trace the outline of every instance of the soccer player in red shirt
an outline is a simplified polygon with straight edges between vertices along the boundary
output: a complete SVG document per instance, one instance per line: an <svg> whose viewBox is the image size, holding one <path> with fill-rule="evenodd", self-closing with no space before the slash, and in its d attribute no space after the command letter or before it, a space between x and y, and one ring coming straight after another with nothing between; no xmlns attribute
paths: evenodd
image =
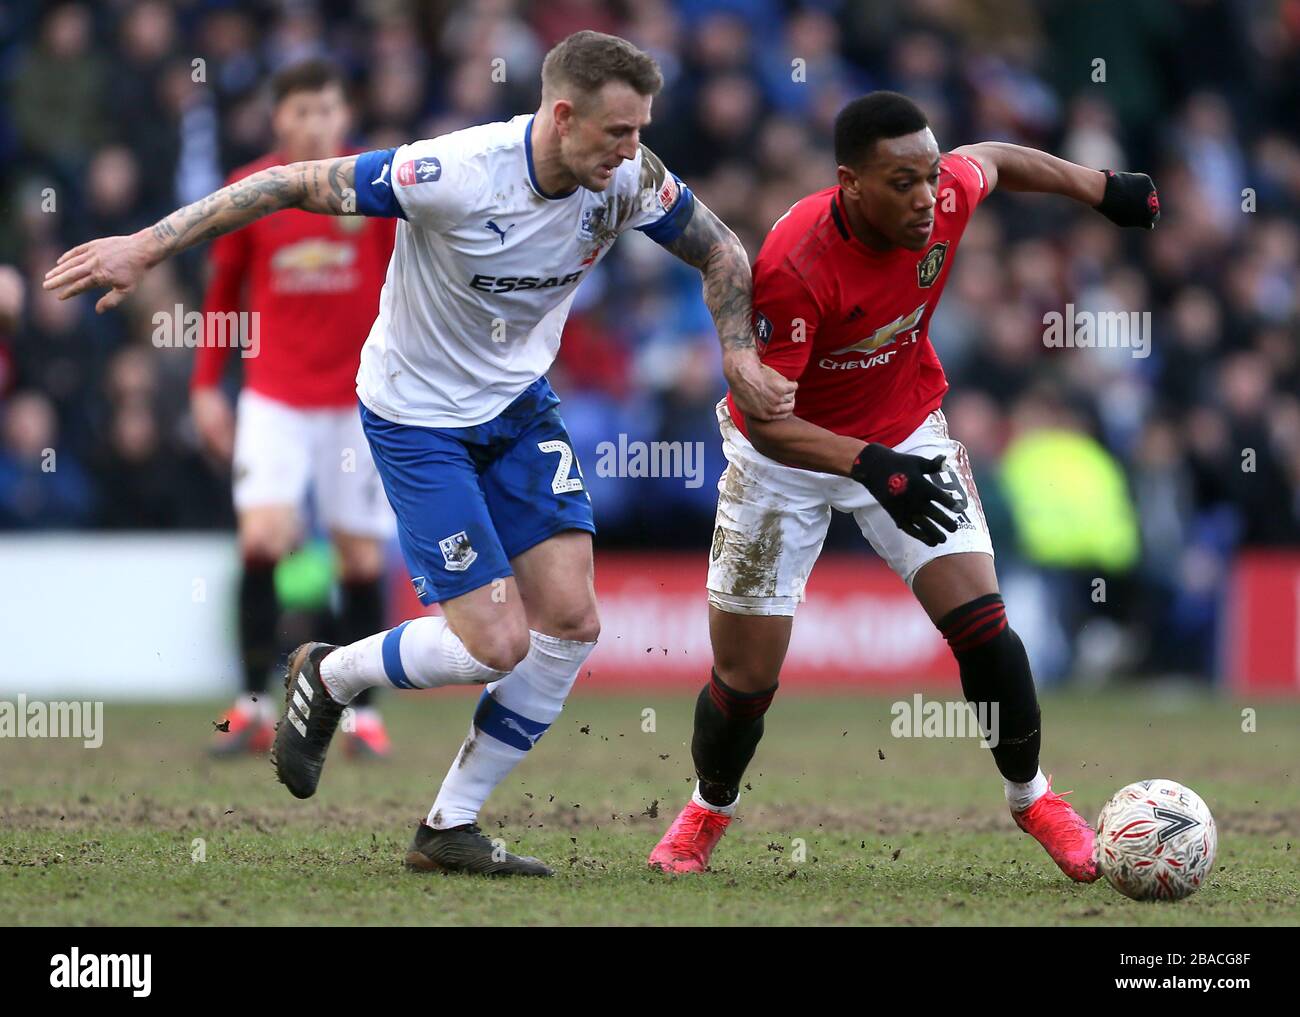
<svg viewBox="0 0 1300 1017"><path fill-rule="evenodd" d="M216 329L197 352L191 384L191 409L202 442L218 458L232 463L242 569L238 616L245 691L226 716L229 729L216 735L214 751L221 755L269 749L278 712L278 696L266 695L268 675L278 658L279 611L273 579L275 565L301 541L306 494L312 489L317 520L329 531L340 565L340 592L336 640L348 643L383 628L384 545L395 525L357 415L355 386L360 350L375 319L393 243L393 220L326 216L290 208L213 241L210 254L212 273L204 304L204 321L211 324L230 312L249 310L258 316L257 341L242 348L244 380L235 413L219 385L231 347L215 341ZM287 67L272 80L274 152L233 172L227 184L271 166L344 155L349 113L340 72L324 61L313 60ZM386 755L390 748L379 714L359 696L347 745L355 754Z"/></svg>
<svg viewBox="0 0 1300 1017"><path fill-rule="evenodd" d="M794 610L823 543L833 509L852 513L865 537L911 590L951 646L966 699L998 723L989 740L1015 822L1038 840L1065 874L1082 883L1097 879L1093 830L1051 786L1039 768L1040 716L1031 669L1021 641L1008 624L993 564L993 551L965 448L950 437L940 407L948 383L927 332L969 217L994 188L1064 195L1092 206L1120 226L1152 228L1160 216L1156 191L1148 175L1091 170L1035 150L1003 143L979 143L942 155L921 109L904 95L879 91L851 102L838 116L834 132L839 184L797 202L773 227L754 266L754 313L763 363L798 383L793 417L771 421L747 420L729 397L717 407L728 465L721 480L708 583L714 670L697 703L692 750L698 778L696 792L649 858L651 866L673 872L703 871L736 808L743 774L757 747L791 634Z"/></svg>

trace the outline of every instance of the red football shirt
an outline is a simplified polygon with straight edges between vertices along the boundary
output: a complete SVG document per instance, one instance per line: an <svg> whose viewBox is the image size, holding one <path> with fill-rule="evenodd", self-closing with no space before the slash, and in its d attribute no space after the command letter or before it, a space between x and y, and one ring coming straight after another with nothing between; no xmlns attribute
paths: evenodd
<svg viewBox="0 0 1300 1017"><path fill-rule="evenodd" d="M378 313L379 298L392 252L395 224L393 220L323 215L287 208L213 241L209 255L212 272L204 303L205 321L210 312L259 311L258 353L243 360L245 386L279 402L302 407L344 407L356 404L355 381L361 348ZM197 350L191 382L192 389L219 383L230 349L204 345ZM260 170L284 163L280 155L272 154L236 170L226 183L231 183Z"/></svg>
<svg viewBox="0 0 1300 1017"><path fill-rule="evenodd" d="M986 176L974 160L950 153L942 156L934 227L928 243L919 253L902 248L881 252L867 247L851 234L837 185L800 200L772 227L754 266L755 324L762 362L799 383L793 414L836 433L893 446L911 434L941 402L948 385L927 330L947 280L957 245L973 210L989 191ZM747 434L745 421L728 393L730 412L741 431Z"/></svg>

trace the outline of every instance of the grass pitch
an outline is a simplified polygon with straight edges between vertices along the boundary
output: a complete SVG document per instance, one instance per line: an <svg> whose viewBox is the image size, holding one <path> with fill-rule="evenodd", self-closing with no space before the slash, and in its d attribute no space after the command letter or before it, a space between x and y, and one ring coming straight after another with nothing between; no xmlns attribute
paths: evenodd
<svg viewBox="0 0 1300 1017"><path fill-rule="evenodd" d="M56 740L0 740L0 913L8 925L339 924L1041 924L1178 925L1300 924L1300 704L1255 702L1257 733L1242 732L1242 704L1182 695L1078 695L1046 697L1044 766L1091 821L1111 792L1132 780L1163 775L1185 782L1204 797L1217 818L1221 839L1213 877L1199 893L1177 904L1134 904L1105 884L1072 885L1009 819L991 758L973 741L890 737L891 699L778 696L742 802L742 815L718 848L711 874L673 879L646 870L645 857L692 789L689 741L693 696L577 697L528 759L487 804L484 829L558 869L554 879L505 881L409 874L400 865L413 826L426 811L467 727L473 698L446 692L383 699L397 753L392 761L362 765L332 754L316 798L299 803L274 781L267 758L216 763L204 751L220 706L107 705L101 749ZM643 730L646 707L655 711L653 732Z"/></svg>

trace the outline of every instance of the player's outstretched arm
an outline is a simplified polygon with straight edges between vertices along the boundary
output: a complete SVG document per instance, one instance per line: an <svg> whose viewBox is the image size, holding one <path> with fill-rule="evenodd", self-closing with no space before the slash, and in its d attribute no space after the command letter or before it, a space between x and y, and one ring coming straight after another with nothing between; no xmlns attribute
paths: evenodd
<svg viewBox="0 0 1300 1017"><path fill-rule="evenodd" d="M690 222L676 239L665 245L670 252L703 272L704 301L713 316L722 348L724 374L738 407L749 419L772 420L788 417L793 408L797 384L762 364L758 356L752 321L753 282L748 258L740 241L698 198Z"/></svg>
<svg viewBox="0 0 1300 1017"><path fill-rule="evenodd" d="M1075 199L1092 207L1120 226L1153 229L1160 217L1159 199L1154 183L1147 174L1090 169L1035 149L1001 142L983 142L954 149L954 153L976 160L987 176L990 192L997 186L1014 191L1058 194Z"/></svg>
<svg viewBox="0 0 1300 1017"><path fill-rule="evenodd" d="M356 215L355 156L279 165L254 173L168 215L153 226L131 235L92 240L64 253L45 277L43 287L64 300L92 289L110 289L95 305L98 313L116 306L134 289L146 271L163 260L197 244L234 231L270 213L289 208L334 215Z"/></svg>

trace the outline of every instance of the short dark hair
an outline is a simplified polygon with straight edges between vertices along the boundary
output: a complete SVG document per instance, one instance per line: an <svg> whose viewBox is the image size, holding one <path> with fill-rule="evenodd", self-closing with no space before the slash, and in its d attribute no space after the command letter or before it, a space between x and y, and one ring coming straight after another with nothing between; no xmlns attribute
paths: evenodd
<svg viewBox="0 0 1300 1017"><path fill-rule="evenodd" d="M849 102L837 115L834 125L834 150L837 164L853 168L861 165L869 159L877 140L897 138L926 129L929 125L926 115L913 100L902 94L890 91L875 91Z"/></svg>
<svg viewBox="0 0 1300 1017"><path fill-rule="evenodd" d="M609 81L623 81L643 96L657 94L663 86L663 79L657 61L623 38L589 30L582 30L566 37L549 51L544 61L541 74L544 90L554 88L562 82L575 86L581 93L592 94Z"/></svg>
<svg viewBox="0 0 1300 1017"><path fill-rule="evenodd" d="M346 81L342 72L336 65L326 59L312 58L283 67L272 77L271 90L273 103L278 106L286 97L298 92L317 92L336 84L341 90L346 91Z"/></svg>

